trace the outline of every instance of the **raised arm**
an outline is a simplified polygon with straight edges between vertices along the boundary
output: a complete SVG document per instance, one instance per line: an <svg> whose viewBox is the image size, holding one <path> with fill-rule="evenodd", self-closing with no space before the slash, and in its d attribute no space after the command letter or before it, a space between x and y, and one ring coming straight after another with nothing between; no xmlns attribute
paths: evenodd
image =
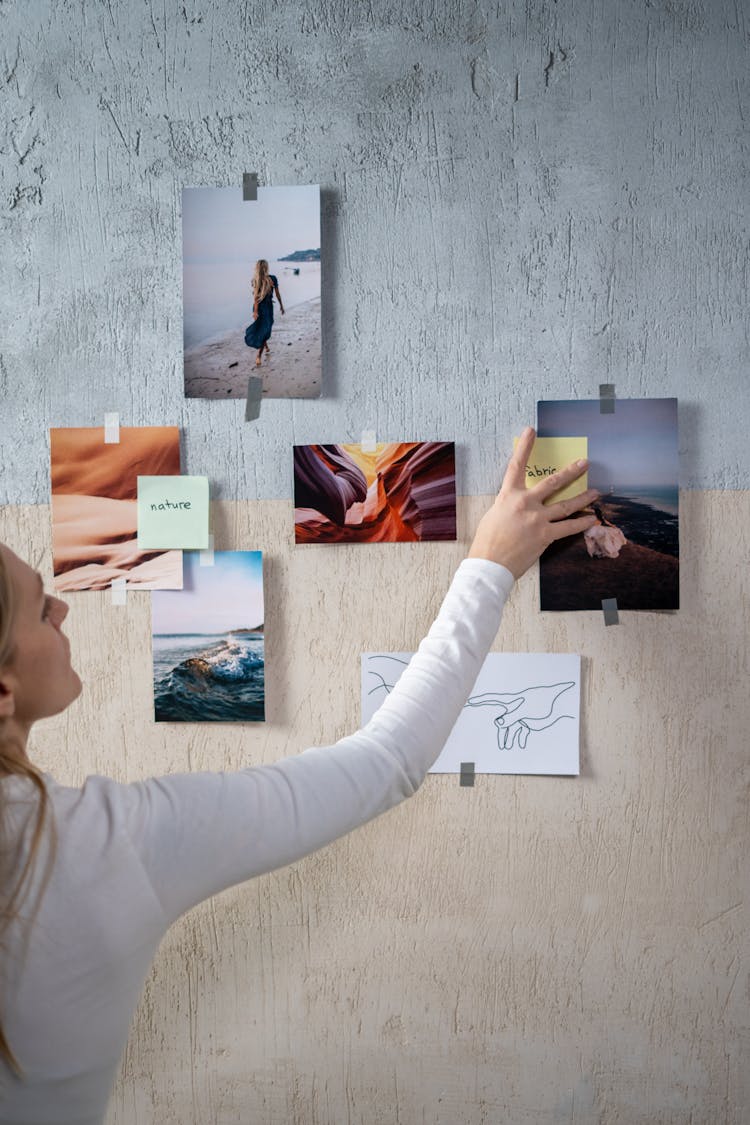
<svg viewBox="0 0 750 1125"><path fill-rule="evenodd" d="M460 565L434 624L392 692L366 727L330 746L315 748L272 765L226 774L174 775L123 788L129 834L167 916L171 919L204 898L224 888L293 861L326 844L414 794L437 757L458 716L496 634L504 604L514 581L552 540L566 533L559 521L594 497L590 491L563 505L544 506L543 499L585 471L585 462L563 471L526 491L523 466L534 434L521 440L494 505L481 521L468 559ZM591 516L566 523L569 534L590 525Z"/></svg>

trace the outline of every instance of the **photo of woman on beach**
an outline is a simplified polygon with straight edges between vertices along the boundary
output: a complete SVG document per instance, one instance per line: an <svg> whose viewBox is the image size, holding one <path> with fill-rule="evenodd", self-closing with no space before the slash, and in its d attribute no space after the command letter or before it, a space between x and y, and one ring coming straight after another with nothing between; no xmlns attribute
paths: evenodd
<svg viewBox="0 0 750 1125"><path fill-rule="evenodd" d="M248 347L258 349L255 366L260 367L264 350L267 359L271 356L268 342L272 332L274 319L273 298L275 293L282 316L284 309L276 276L270 274L267 260L259 259L256 263L252 282L253 302L253 322L245 331L245 342Z"/></svg>
<svg viewBox="0 0 750 1125"><path fill-rule="evenodd" d="M602 599L616 598L619 610L673 610L679 608L679 513L677 403L676 398L617 400L614 413L601 413L599 400L538 402L538 429L539 437L587 436L589 463L588 484L599 491L600 497L590 509L598 522L581 534L551 546L540 558L541 610L601 610Z"/></svg>
<svg viewBox="0 0 750 1125"><path fill-rule="evenodd" d="M313 398L321 394L321 264L320 191L318 185L259 187L256 200L244 200L241 187L187 188L182 192L184 392L190 398L247 398L249 376L262 380L262 397ZM275 302L282 316L275 317Z"/></svg>

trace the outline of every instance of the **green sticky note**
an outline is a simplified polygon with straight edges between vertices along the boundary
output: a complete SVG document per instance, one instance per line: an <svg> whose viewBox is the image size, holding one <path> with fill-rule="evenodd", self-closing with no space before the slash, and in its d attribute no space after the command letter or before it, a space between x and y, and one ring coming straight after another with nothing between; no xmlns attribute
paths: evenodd
<svg viewBox="0 0 750 1125"><path fill-rule="evenodd" d="M139 549L206 549L208 545L209 497L208 477L181 476L137 476L137 541Z"/></svg>
<svg viewBox="0 0 750 1125"><path fill-rule="evenodd" d="M529 489L556 471L565 467L575 460L588 458L588 438L584 437L538 437L535 441L526 464L526 484ZM573 497L588 488L588 472L551 496L545 503L558 501ZM514 439L514 449L517 444L518 439Z"/></svg>

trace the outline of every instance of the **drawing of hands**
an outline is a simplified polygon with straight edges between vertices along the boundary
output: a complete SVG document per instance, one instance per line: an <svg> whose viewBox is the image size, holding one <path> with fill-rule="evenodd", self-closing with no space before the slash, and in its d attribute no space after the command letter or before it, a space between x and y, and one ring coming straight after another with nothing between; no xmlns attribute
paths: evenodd
<svg viewBox="0 0 750 1125"><path fill-rule="evenodd" d="M498 749L513 749L517 738L521 749L525 749L529 734L530 727L522 720L515 721L506 725L505 715L495 717L494 722L497 732Z"/></svg>
<svg viewBox="0 0 750 1125"><path fill-rule="evenodd" d="M570 681L552 685L531 686L516 694L508 693L486 693L470 697L466 706L490 706L500 713L493 719L496 731L499 750L511 750L517 744L525 750L530 733L546 729L563 718L569 718L573 716L560 715L553 717L553 712L558 698L575 685Z"/></svg>

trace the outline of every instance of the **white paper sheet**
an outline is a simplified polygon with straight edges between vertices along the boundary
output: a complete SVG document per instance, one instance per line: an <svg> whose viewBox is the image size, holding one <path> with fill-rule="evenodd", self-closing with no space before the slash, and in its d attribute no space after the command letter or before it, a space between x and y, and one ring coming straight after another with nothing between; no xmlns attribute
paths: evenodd
<svg viewBox="0 0 750 1125"><path fill-rule="evenodd" d="M431 772L459 774L461 762L474 762L476 773L579 775L580 685L580 656L568 654L492 654L487 657L465 706ZM369 720L392 689L411 658L411 653L367 653L362 655L362 723Z"/></svg>

